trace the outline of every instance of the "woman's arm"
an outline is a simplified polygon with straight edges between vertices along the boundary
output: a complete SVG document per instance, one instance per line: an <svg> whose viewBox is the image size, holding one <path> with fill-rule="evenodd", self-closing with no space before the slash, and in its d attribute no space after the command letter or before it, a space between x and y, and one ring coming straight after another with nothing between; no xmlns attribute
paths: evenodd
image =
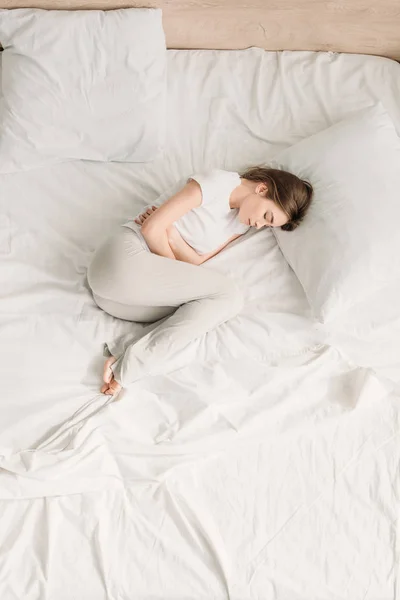
<svg viewBox="0 0 400 600"><path fill-rule="evenodd" d="M156 234L149 233L142 229L141 233L147 244L151 252L158 255L176 260L177 258L171 248L170 244L168 240L168 236L166 231L161 231Z"/></svg>
<svg viewBox="0 0 400 600"><path fill-rule="evenodd" d="M167 229L177 220L182 216L191 210L201 205L202 199L201 189L198 183L194 181L190 181L178 192L166 201L156 210L150 212L147 217L141 225L141 232L150 250L155 254L174 259L176 258L168 242Z"/></svg>
<svg viewBox="0 0 400 600"><path fill-rule="evenodd" d="M199 264L200 256L191 246L187 244L176 229L174 225L171 225L166 229L168 246L163 244L163 240L157 240L157 254L166 257L194 264ZM138 216L134 221L141 226L157 209L157 207L152 206ZM154 251L150 245L152 242L145 230L142 234L152 252Z"/></svg>
<svg viewBox="0 0 400 600"><path fill-rule="evenodd" d="M182 237L177 230L174 225L170 225L167 230L167 236L169 245L177 260L190 263L191 264L197 265L201 264L201 257Z"/></svg>
<svg viewBox="0 0 400 600"><path fill-rule="evenodd" d="M174 254L177 260L197 265L200 265L219 253L223 249L234 240L242 235L235 235L230 238L222 245L212 252L200 255L188 244L184 240L175 227L172 224L167 230L168 241L172 251Z"/></svg>
<svg viewBox="0 0 400 600"><path fill-rule="evenodd" d="M142 224L141 233L146 232L147 235L155 235L162 231L166 232L169 226L182 217L191 210L200 206L202 201L201 189L199 185L196 181L190 181L178 192L169 198L160 206L150 214Z"/></svg>
<svg viewBox="0 0 400 600"><path fill-rule="evenodd" d="M176 258L169 245L167 236L167 244L161 235L161 240L158 235L154 244L154 236L149 235L146 230L141 227L141 233L145 240L149 248L152 252L165 257L175 260ZM145 221L159 208L153 205L146 210L135 218L135 223L142 226Z"/></svg>
<svg viewBox="0 0 400 600"><path fill-rule="evenodd" d="M135 222L141 225L141 232L149 247L152 252L159 255L196 265L200 265L216 255L231 242L242 235L235 235L230 238L222 245L212 252L200 255L184 240L175 227L173 223L168 223L172 216L181 213L187 212L188 206L181 206L188 203L197 205L199 201L197 189L189 184L182 190L165 203L170 205L167 212L164 216L164 228L160 219L154 218L164 206L159 207L153 206L149 208L135 219ZM188 192L189 187L189 194L184 198L184 192ZM153 227L149 227L149 222L153 222ZM199 185L195 182L189 182L194 184Z"/></svg>

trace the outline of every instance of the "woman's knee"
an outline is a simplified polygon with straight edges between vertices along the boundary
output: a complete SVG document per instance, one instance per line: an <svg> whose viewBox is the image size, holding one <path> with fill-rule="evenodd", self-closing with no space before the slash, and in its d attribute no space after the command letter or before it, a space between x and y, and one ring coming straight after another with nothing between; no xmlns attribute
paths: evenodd
<svg viewBox="0 0 400 600"><path fill-rule="evenodd" d="M140 248L138 248L134 245L133 232L126 228L122 229L108 238L95 252L88 267L87 274L88 283L93 292L101 296L108 297L111 289L117 290L120 286L125 284L132 272L132 256L140 252Z"/></svg>

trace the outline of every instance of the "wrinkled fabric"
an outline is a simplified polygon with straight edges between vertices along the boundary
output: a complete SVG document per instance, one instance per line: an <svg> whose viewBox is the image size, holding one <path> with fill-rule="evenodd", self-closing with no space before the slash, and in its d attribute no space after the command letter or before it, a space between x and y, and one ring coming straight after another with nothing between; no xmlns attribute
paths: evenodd
<svg viewBox="0 0 400 600"><path fill-rule="evenodd" d="M94 303L86 281L87 264L102 239L181 178L212 167L236 171L268 160L276 151L328 126L337 118L380 97L398 126L400 122L398 64L385 59L327 53L268 53L254 49L234 52L169 51L168 153L150 165L97 164L79 161L0 178L0 368L1 380L0 409L0 596L2 600L80 599L115 600L166 598L176 600L311 600L394 600L398 577L399 515L399 352L399 322L393 314L389 326L382 316L372 345L348 332L339 339L313 321L305 294L269 231L250 232L212 260L208 267L235 276L245 293L245 304L240 316L210 332L185 349L185 367L171 361L168 373L140 379L114 401L100 394L104 341L123 339L128 331L141 339L153 325L127 323L104 314Z"/></svg>

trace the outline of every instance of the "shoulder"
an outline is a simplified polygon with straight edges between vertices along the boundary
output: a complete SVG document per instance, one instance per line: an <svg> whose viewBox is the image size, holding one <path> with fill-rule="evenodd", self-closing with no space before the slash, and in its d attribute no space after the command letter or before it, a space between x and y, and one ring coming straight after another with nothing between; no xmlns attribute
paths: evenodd
<svg viewBox="0 0 400 600"><path fill-rule="evenodd" d="M234 171L230 171L219 169L212 169L194 173L188 179L188 181L193 180L211 181L216 183L220 182L233 181L237 181L241 179L238 173Z"/></svg>
<svg viewBox="0 0 400 600"><path fill-rule="evenodd" d="M203 195L216 194L224 194L229 193L240 184L240 177L237 172L218 169L214 169L206 171L193 173L187 181L196 181L199 185L202 191Z"/></svg>

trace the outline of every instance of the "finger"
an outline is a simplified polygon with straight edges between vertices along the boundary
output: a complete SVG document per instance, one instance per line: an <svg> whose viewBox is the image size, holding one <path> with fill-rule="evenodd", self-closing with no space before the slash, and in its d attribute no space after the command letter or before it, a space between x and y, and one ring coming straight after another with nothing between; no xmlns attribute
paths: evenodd
<svg viewBox="0 0 400 600"><path fill-rule="evenodd" d="M109 389L109 385L105 383L101 388L100 392L104 394L105 393L107 392L105 391Z"/></svg>
<svg viewBox="0 0 400 600"><path fill-rule="evenodd" d="M148 209L146 212L147 216L148 215L152 214L153 210L152 209Z"/></svg>
<svg viewBox="0 0 400 600"><path fill-rule="evenodd" d="M152 206L153 211L154 210L157 210L157 207L156 206Z"/></svg>

